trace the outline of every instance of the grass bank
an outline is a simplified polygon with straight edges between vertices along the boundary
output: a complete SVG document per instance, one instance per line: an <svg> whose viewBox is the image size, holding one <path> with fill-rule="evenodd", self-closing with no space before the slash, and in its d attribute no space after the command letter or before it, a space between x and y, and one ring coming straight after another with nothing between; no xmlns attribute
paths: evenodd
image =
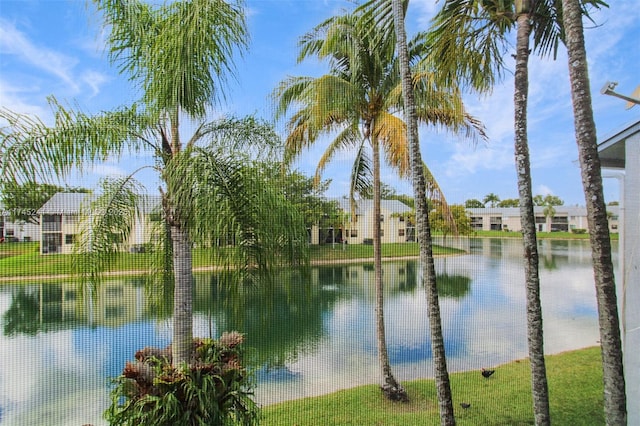
<svg viewBox="0 0 640 426"><path fill-rule="evenodd" d="M362 386L322 396L290 401L264 407L262 425L270 426L365 425L405 426L410 425L440 425L434 380L415 380L403 383L410 396L410 403L394 403L384 400L377 385ZM534 425L530 380L530 366L526 359L497 367L495 374L488 379L483 378L479 371L456 373L450 375L456 418L458 425ZM604 408L600 348L594 347L548 356L546 360L552 423L560 425L604 425ZM471 405L466 409L459 406L462 401Z"/></svg>
<svg viewBox="0 0 640 426"><path fill-rule="evenodd" d="M590 235L586 233L582 234L578 234L570 232L536 232L537 239L579 239L588 240ZM522 232L504 231L475 231L469 235L469 237L490 238L522 238ZM618 240L620 234L616 233L610 234L611 240Z"/></svg>
<svg viewBox="0 0 640 426"><path fill-rule="evenodd" d="M43 256L39 254L38 242L22 243L0 243L0 278L39 276L69 275L74 273L73 260L73 255L49 255ZM373 246L365 244L349 244L345 245L337 244L310 246L310 258L312 263L326 263L373 258ZM127 272L138 273L148 270L151 263L151 259L148 253L119 253L113 261L109 271L114 272ZM382 254L383 258L419 256L419 248L417 243L382 244ZM216 266L208 249L195 249L193 255L193 264L196 269ZM477 231L468 237L489 238L522 238L522 234L518 232L498 231ZM569 232L549 232L536 234L539 239L589 239L588 234L576 234ZM434 255L459 254L459 250L444 247L434 246ZM612 240L618 240L618 234L611 234Z"/></svg>
<svg viewBox="0 0 640 426"><path fill-rule="evenodd" d="M39 243L2 243L0 247L0 277L12 277L69 275L74 273L73 259L74 255L53 254L44 256L39 254ZM312 263L325 263L373 258L373 245L360 244L334 245L328 244L319 246L310 246L310 259ZM116 255L108 271L113 272L131 271L139 273L149 269L152 260L148 253L131 253L123 252ZM417 243L401 243L397 244L383 244L382 249L382 256L386 258L418 256L419 248ZM193 264L196 269L200 268L215 267L216 263L212 260L211 251L206 249L195 249L193 255ZM435 246L434 251L435 255L456 254L461 253L461 250Z"/></svg>

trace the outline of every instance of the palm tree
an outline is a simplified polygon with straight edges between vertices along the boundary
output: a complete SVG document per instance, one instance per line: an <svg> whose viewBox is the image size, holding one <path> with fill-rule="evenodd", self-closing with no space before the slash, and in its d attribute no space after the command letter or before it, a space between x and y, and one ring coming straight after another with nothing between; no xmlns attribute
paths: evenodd
<svg viewBox="0 0 640 426"><path fill-rule="evenodd" d="M551 231L551 226L552 220L556 213L556 211L552 204L548 204L543 208L543 213L546 219L547 232Z"/></svg>
<svg viewBox="0 0 640 426"><path fill-rule="evenodd" d="M378 350L383 391L390 399L406 399L406 393L392 375L386 347L383 310L382 268L380 238L380 150L384 151L386 162L398 170L403 177L409 170L409 159L405 123L394 114L402 104L402 93L395 50L395 37L379 37L378 31L362 25L357 14L331 17L301 39L299 61L311 56L329 60L330 72L320 77L291 77L281 83L274 93L277 103L277 118L284 117L292 106L296 108L289 120L289 135L286 140L286 152L291 160L325 134L335 136L318 162L316 180L330 160L340 151L354 150L356 157L352 170L350 198L353 207L355 203L355 195L373 186L374 220L373 234ZM416 72L415 82L420 98L419 118L426 122L454 126L471 134L479 128L479 124L464 112L458 94L437 92L431 87L428 72ZM423 45L412 45L411 55L415 58L421 51Z"/></svg>
<svg viewBox="0 0 640 426"><path fill-rule="evenodd" d="M539 260L531 178L527 123L528 89L528 61L530 52L529 43L532 31L531 17L534 11L527 0L515 2L515 13L517 30L516 43L516 67L514 75L514 123L515 141L514 148L520 205L520 212L523 237L527 316L528 330L527 334L531 371L531 381L535 421L537 425L551 425L548 389L544 351L543 321L540 294Z"/></svg>
<svg viewBox="0 0 640 426"><path fill-rule="evenodd" d="M527 137L528 61L530 52L529 41L533 31L537 49L544 53L558 42L559 34L553 31L555 23L545 13L549 3L542 1L533 6L528 0L503 1L486 1L468 0L464 1L447 1L434 19L434 26L430 36L434 48L432 52L435 58L449 48L454 49L441 64L445 78L455 80L460 79L481 92L490 89L496 78L502 75L504 65L502 57L506 46L506 34L515 25L517 29L514 82L514 127L515 139L514 148L523 235L525 279L527 299L528 346L531 363L533 402L536 424L550 424L548 393L544 356L542 315L538 266L538 255L530 169L529 151ZM483 201L494 206L498 199L494 194L488 194ZM466 50L468 46L472 46L470 51Z"/></svg>
<svg viewBox="0 0 640 426"><path fill-rule="evenodd" d="M451 389L446 361L446 356L440 311L435 268L433 257L431 233L429 221L429 207L423 195L425 191L425 178L423 171L418 132L418 125L408 50L404 22L406 10L401 0L392 0L391 4L392 8L393 20L398 47L399 64L401 76L405 119L408 124L408 141L410 152L414 197L416 201L416 223L418 239L420 246L420 263L423 269L422 275L425 280L425 287L427 294L430 330L432 338L432 349L436 375L435 380L439 406L439 411L442 425L455 425L455 419Z"/></svg>
<svg viewBox="0 0 640 426"><path fill-rule="evenodd" d="M30 181L62 176L73 169L127 153L150 152L155 161L149 165L157 171L162 181L162 231L157 234L160 242L164 241L162 273L153 275L157 280L174 284L174 315L172 362L174 367L189 362L192 349L192 247L195 242L215 245L215 238L233 238L236 243L236 256L227 263L240 262L237 273L248 272L256 265L261 271L281 260L275 254L285 251L292 259L305 240L304 228L286 206L283 197L260 186L260 181L246 172L246 158L239 152L264 153L280 144L272 128L252 118L205 122L207 110L222 97L226 74L233 71L232 51L246 47L248 37L242 9L222 0L194 0L157 6L141 1L120 2L104 0L95 2L109 30L107 42L110 60L139 85L142 99L134 105L92 116L66 108L52 98L51 103L55 113L55 126L49 127L39 120L3 110L0 114L10 125L2 131L0 148L2 176L8 179ZM91 257L89 263L91 277L96 278L108 255L118 245L114 235L126 235L135 219L139 188L131 175L106 185L100 200L102 214L92 218L92 235L82 240ZM196 124L196 130L188 140L181 137L180 124L184 117ZM275 214L280 215L281 222L270 219Z"/></svg>
<svg viewBox="0 0 640 426"><path fill-rule="evenodd" d="M483 202L486 207L487 202L493 208L500 200L499 196L493 193L489 193L483 198Z"/></svg>
<svg viewBox="0 0 640 426"><path fill-rule="evenodd" d="M604 396L606 421L608 425L627 425L626 400L619 318L607 215L603 192L600 161L598 156L596 132L593 115L582 21L583 7L578 0L562 0L563 23L565 28L576 137L588 216L597 300L603 364Z"/></svg>
<svg viewBox="0 0 640 426"><path fill-rule="evenodd" d="M523 235L525 274L527 294L527 315L529 351L531 362L533 399L536 424L550 424L550 419L543 340L542 316L539 292L538 256L532 195L529 153L527 135L528 59L530 54L529 41L533 34L534 48L542 57L556 52L563 35L562 20L556 0L546 0L534 2L527 0L491 0L487 1L469 0L447 0L434 19L433 29L430 33L432 59L437 59L444 79L459 81L479 91L488 91L504 72L503 56L508 47L506 35L513 27L517 27L514 84L514 119L515 141L514 147ZM597 6L603 3L599 0L586 0Z"/></svg>

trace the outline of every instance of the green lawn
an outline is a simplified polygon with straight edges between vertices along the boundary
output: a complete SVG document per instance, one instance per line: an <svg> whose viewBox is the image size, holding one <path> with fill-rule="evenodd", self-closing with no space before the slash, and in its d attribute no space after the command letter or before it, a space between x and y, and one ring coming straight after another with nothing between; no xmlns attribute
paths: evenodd
<svg viewBox="0 0 640 426"><path fill-rule="evenodd" d="M570 232L538 232L536 235L538 239L589 239L589 234L586 233L582 234L577 234ZM475 231L468 236L473 237L481 237L504 238L522 238L522 232L504 231ZM612 240L618 240L620 234L614 233L610 235Z"/></svg>
<svg viewBox="0 0 640 426"><path fill-rule="evenodd" d="M377 385L362 386L322 396L291 401L264 407L262 425L304 426L327 425L399 425L439 425L439 419L434 380L415 380L404 383L410 397L410 403L395 403L384 400ZM459 425L534 425L530 381L530 369L528 361L517 361L498 367L492 378L484 379L478 371L451 374L450 378L455 408L456 419ZM559 425L604 425L603 391L600 348L594 347L546 357L546 363L549 388L552 423ZM460 405L461 401L472 405L464 410Z"/></svg>
<svg viewBox="0 0 640 426"><path fill-rule="evenodd" d="M72 255L51 255L43 256L39 255L37 242L25 243L0 243L0 277L18 277L44 275L68 275L74 272ZM320 263L372 258L373 254L373 246L368 244L349 244L345 245L337 244L310 246L310 261ZM138 254L126 253L120 253L113 261L110 271L130 271L138 273L149 269L150 261L150 255L143 253ZM392 257L419 256L418 243L397 243L395 244L382 244L382 256L386 258ZM193 264L195 268L203 268L216 265L211 259L210 252L205 249L195 249L193 255ZM537 233L539 239L587 239L589 234L575 234L568 232ZM471 237L521 238L521 233L517 232L493 231L479 231L472 234ZM459 250L435 246L432 251L437 255L461 253ZM619 234L611 234L612 239L617 240Z"/></svg>
<svg viewBox="0 0 640 426"><path fill-rule="evenodd" d="M0 277L18 277L44 275L66 275L74 273L73 261L74 255L55 254L43 256L39 254L38 243L2 243L0 247ZM371 258L373 254L373 246L363 244L337 245L310 246L310 258L312 262L332 262ZM148 270L151 262L150 254L144 253L134 254L124 252L118 254L113 260L110 271L127 271L138 272ZM392 257L415 256L419 255L417 243L383 244L383 257ZM195 268L203 268L216 265L207 249L195 249L193 255L193 264ZM462 253L459 250L435 246L433 250L435 255Z"/></svg>

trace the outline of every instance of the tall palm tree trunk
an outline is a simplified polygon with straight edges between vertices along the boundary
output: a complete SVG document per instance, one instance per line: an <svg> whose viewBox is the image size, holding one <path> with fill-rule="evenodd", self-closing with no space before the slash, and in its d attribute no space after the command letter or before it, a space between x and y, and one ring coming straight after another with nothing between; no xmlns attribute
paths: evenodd
<svg viewBox="0 0 640 426"><path fill-rule="evenodd" d="M441 423L443 425L456 425L451 389L446 361L446 356L440 311L429 221L429 212L426 197L426 186L423 163L421 155L419 141L416 110L410 69L402 0L392 0L392 8L397 39L404 105L405 122L408 126L408 139L413 189L416 206L416 230L419 243L419 256L427 302L429 322L435 371L435 379Z"/></svg>
<svg viewBox="0 0 640 426"><path fill-rule="evenodd" d="M519 12L517 19L516 59L514 102L515 146L514 146L520 205L521 222L523 235L524 255L524 265L526 285L527 333L531 372L531 379L534 415L536 425L550 425L550 419L548 389L544 351L542 309L540 299L539 262L536 234L536 226L533 205L529 154L527 134L528 72L529 42L531 28L528 10Z"/></svg>
<svg viewBox="0 0 640 426"><path fill-rule="evenodd" d="M380 149L379 142L376 136L371 136L371 142L373 153L373 227L374 275L376 298L375 312L376 320L376 330L378 357L379 365L381 376L381 388L385 396L390 400L403 401L408 401L408 397L405 390L397 381L393 375L387 349L384 315L384 289L382 277L381 232L381 220L380 167Z"/></svg>
<svg viewBox="0 0 640 426"><path fill-rule="evenodd" d="M598 310L603 369L605 413L607 425L626 425L627 419L625 386L620 328L609 231L602 182L600 161L597 149L596 130L593 115L583 30L581 6L578 0L562 0L563 16L568 54L569 72L574 113L574 124L587 210Z"/></svg>
<svg viewBox="0 0 640 426"><path fill-rule="evenodd" d="M173 366L177 366L183 363L189 363L193 342L192 319L193 291L192 287L193 283L192 270L192 251L190 238L187 230L176 224L171 227L171 237L173 245L173 262L175 282L174 293L174 318L173 323L172 360Z"/></svg>

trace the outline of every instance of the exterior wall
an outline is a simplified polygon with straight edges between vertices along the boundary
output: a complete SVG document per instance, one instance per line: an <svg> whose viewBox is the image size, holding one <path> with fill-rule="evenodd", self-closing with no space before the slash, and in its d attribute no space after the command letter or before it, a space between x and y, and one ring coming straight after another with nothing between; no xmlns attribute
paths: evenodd
<svg viewBox="0 0 640 426"><path fill-rule="evenodd" d="M8 220L8 217L4 217L0 216L0 238L4 238L7 241L40 241L40 228L38 224L21 222L13 222Z"/></svg>
<svg viewBox="0 0 640 426"><path fill-rule="evenodd" d="M401 215L407 213L411 210L403 204L388 203L392 208L385 207L385 202L390 200L383 200L381 208L381 243L396 243L407 242L411 236L411 231L409 223ZM345 239L348 244L360 244L373 239L373 210L369 202L364 204L358 210L354 221L346 217L342 226L337 227L333 230L334 234L338 240ZM324 234L316 225L310 229L311 234L309 240L311 244L325 243L325 241L321 241L321 235L331 235L331 230L325 230ZM342 202L341 207L343 211L348 211L349 207L345 200L338 199ZM394 209L400 207L400 212Z"/></svg>
<svg viewBox="0 0 640 426"><path fill-rule="evenodd" d="M393 214L390 210L383 209L382 211L383 219L381 223L381 230L382 232L381 243L393 243L406 242L407 231L406 230L406 221L401 221L399 216Z"/></svg>
<svg viewBox="0 0 640 426"><path fill-rule="evenodd" d="M640 351L640 309L640 244L640 121L637 120L617 130L611 135L599 141L599 154L603 168L613 172L609 177L619 178L621 202L618 212L610 220L610 230L616 219L620 223L619 256L619 273L616 278L616 285L620 317L628 416L627 421L629 425L640 425Z"/></svg>
<svg viewBox="0 0 640 426"><path fill-rule="evenodd" d="M40 219L40 230L42 241L40 249L40 254L69 254L73 253L75 243L80 231L80 219L77 214L63 214L47 215L43 214ZM136 221L132 227L129 240L124 243L122 249L131 251L138 250L140 246L150 242L150 225L147 219ZM49 216L52 220L46 220L46 216Z"/></svg>
<svg viewBox="0 0 640 426"><path fill-rule="evenodd" d="M39 232L41 241L40 254L69 254L73 252L83 218L78 216L81 212L81 207L89 195L84 193L57 193L39 210L40 220ZM152 212L157 211L160 201L159 197L150 196L142 202L142 208L145 213L135 220L132 226L129 239L121 244L121 249L136 252L142 251L144 244L150 242L153 225L151 221L154 216Z"/></svg>
<svg viewBox="0 0 640 426"><path fill-rule="evenodd" d="M500 230L518 232L522 231L519 208L475 208L466 210L471 219L472 229L481 231ZM553 217L545 217L542 207L535 207L534 212L536 223L536 231L543 232L563 231L568 232L574 229L588 229L586 211L586 207L564 206L555 206L556 211ZM619 224L618 211L618 206L613 206L608 209L611 214L609 223L611 232L617 233Z"/></svg>
<svg viewBox="0 0 640 426"><path fill-rule="evenodd" d="M42 243L40 249L40 254L70 254L73 250L73 246L78 230L78 218L76 214L53 214L49 215L43 214L40 218L40 230Z"/></svg>
<svg viewBox="0 0 640 426"><path fill-rule="evenodd" d="M622 252L624 257L623 264L623 276L622 283L618 283L619 293L622 292L623 346L625 379L628 405L628 425L640 425L640 355L638 350L640 346L640 285L640 151L640 131L626 140L624 191L623 202L624 210L623 217Z"/></svg>

